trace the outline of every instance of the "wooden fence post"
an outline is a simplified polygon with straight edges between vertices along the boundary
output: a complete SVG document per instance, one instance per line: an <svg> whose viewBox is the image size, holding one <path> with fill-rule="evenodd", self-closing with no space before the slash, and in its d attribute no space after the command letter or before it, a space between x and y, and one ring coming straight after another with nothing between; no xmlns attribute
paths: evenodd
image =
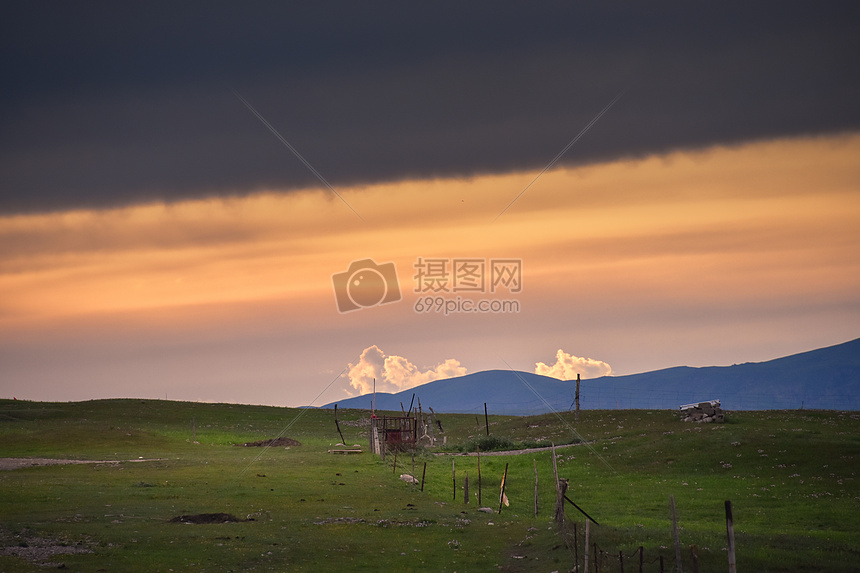
<svg viewBox="0 0 860 573"><path fill-rule="evenodd" d="M452 459L452 471L453 493L453 498L451 499L455 500L456 498L456 478L455 465L455 461L456 460Z"/></svg>
<svg viewBox="0 0 860 573"><path fill-rule="evenodd" d="M588 571L589 563L589 553L590 531L590 520L586 520L585 532L584 553L584 567L583 571L586 572Z"/></svg>
<svg viewBox="0 0 860 573"><path fill-rule="evenodd" d="M568 480L559 478L558 473L556 455L554 444L553 443L551 452L556 489L556 501L554 517L555 522L563 526L564 522L564 507L565 495L568 484Z"/></svg>
<svg viewBox="0 0 860 573"><path fill-rule="evenodd" d="M639 556L639 573L643 573L644 559L644 548L643 546L639 546L638 550Z"/></svg>
<svg viewBox="0 0 860 573"><path fill-rule="evenodd" d="M426 473L426 467L427 463L425 460L422 474L421 487L420 491L423 492Z"/></svg>
<svg viewBox="0 0 860 573"><path fill-rule="evenodd" d="M732 505L730 500L725 501L726 523L727 528L728 548L729 573L737 573L736 564L735 545L733 524Z"/></svg>
<svg viewBox="0 0 860 573"><path fill-rule="evenodd" d="M565 478L558 478L559 488L557 491L557 501L555 518L556 522L560 524L563 528L565 519L564 510L564 502L566 498L566 491L569 485L569 480Z"/></svg>
<svg viewBox="0 0 860 573"><path fill-rule="evenodd" d="M620 572L623 573L624 573L624 569L623 552L621 551L619 551L619 558Z"/></svg>
<svg viewBox="0 0 860 573"><path fill-rule="evenodd" d="M499 513L501 513L503 504L506 496L505 497L506 482L508 470L508 463L506 463L505 469L501 486L500 500L499 507Z"/></svg>
<svg viewBox="0 0 860 573"><path fill-rule="evenodd" d="M421 404L419 396L418 398L418 405L416 421L416 427L415 432L413 436L417 442L418 437L417 432L418 434L418 427L420 427L423 431L425 427L424 419L424 415Z"/></svg>
<svg viewBox="0 0 860 573"><path fill-rule="evenodd" d="M579 564L578 545L578 531L577 522L574 521L573 528L574 526L574 555L575 559L574 566L574 570L578 571Z"/></svg>
<svg viewBox="0 0 860 573"><path fill-rule="evenodd" d="M437 417L435 412L432 407L427 406L429 409L433 418L433 420L438 427L440 432L440 433L444 433L443 427L440 420Z"/></svg>
<svg viewBox="0 0 860 573"><path fill-rule="evenodd" d="M676 569L677 573L683 573L682 569L681 546L680 548L679 532L677 523L677 519L674 495L670 495L670 502L672 522L673 538L674 542L676 565Z"/></svg>
<svg viewBox="0 0 860 573"><path fill-rule="evenodd" d="M486 435L489 436L488 416L487 409L487 403L484 403L485 417Z"/></svg>
<svg viewBox="0 0 860 573"><path fill-rule="evenodd" d="M463 493L464 504L468 504L469 502L469 483L468 472L465 473L464 484L464 495Z"/></svg>
<svg viewBox="0 0 860 573"><path fill-rule="evenodd" d="M577 423L579 419L580 405L580 375L581 374L577 373L576 387L575 392L575 420Z"/></svg>
<svg viewBox="0 0 860 573"><path fill-rule="evenodd" d="M538 474L537 470L536 459L533 458L534 472L535 477L534 498L534 514L536 518L538 515Z"/></svg>
<svg viewBox="0 0 860 573"><path fill-rule="evenodd" d="M476 447L477 451L478 473L478 506L481 507L482 505L482 482L481 478L480 455L480 449Z"/></svg>
<svg viewBox="0 0 860 573"><path fill-rule="evenodd" d="M690 546L692 561L692 573L699 573L698 562L697 546L694 544Z"/></svg>
<svg viewBox="0 0 860 573"><path fill-rule="evenodd" d="M341 443L345 445L346 447L346 442L344 437L339 426L339 423L337 415L337 404L335 404L334 409L334 416L337 430L341 438Z"/></svg>

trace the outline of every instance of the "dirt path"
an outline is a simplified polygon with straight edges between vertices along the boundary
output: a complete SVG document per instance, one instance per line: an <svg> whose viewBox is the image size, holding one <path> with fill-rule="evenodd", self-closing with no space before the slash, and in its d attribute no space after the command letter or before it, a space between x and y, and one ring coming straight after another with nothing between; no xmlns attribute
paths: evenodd
<svg viewBox="0 0 860 573"><path fill-rule="evenodd" d="M64 459L42 458L0 458L0 471L18 469L26 467L33 467L49 465L82 464L115 464L131 462L141 462L160 461L164 459L148 459L114 460L84 460Z"/></svg>
<svg viewBox="0 0 860 573"><path fill-rule="evenodd" d="M526 449L502 451L497 451L481 452L480 456L494 456L515 455L531 453L551 450L552 446L547 447L531 448ZM459 453L452 453L440 452L435 455L477 456L479 454L475 452ZM583 443L559 445L555 446L556 450L569 447L584 445L587 442L581 442Z"/></svg>

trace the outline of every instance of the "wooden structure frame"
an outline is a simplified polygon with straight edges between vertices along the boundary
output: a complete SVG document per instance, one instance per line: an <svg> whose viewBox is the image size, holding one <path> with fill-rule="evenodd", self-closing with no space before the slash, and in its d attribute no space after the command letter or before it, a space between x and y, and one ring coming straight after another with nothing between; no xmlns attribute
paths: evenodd
<svg viewBox="0 0 860 573"><path fill-rule="evenodd" d="M371 418L371 450L375 453L383 456L387 451L415 449L417 434L417 419L412 416L383 416Z"/></svg>

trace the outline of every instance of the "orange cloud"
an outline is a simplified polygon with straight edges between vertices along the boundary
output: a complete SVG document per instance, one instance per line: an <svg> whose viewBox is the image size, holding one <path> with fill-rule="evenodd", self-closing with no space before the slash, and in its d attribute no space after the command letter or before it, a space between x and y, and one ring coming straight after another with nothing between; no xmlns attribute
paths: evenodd
<svg viewBox="0 0 860 573"><path fill-rule="evenodd" d="M297 305L311 299L334 308L330 277L356 259L392 260L398 265L405 293L410 292L412 265L419 256L522 257L524 264L523 304L544 307L575 286L576 296L631 301L755 299L759 297L844 297L860 291L860 232L856 223L860 218L860 136L777 141L549 171L496 222L495 217L535 174L515 173L460 179L398 182L338 190L366 221L362 222L327 191L311 190L293 194L261 193L250 197L147 205L117 209L0 218L0 328L34 319L180 308L192 305L230 305L275 300Z"/></svg>

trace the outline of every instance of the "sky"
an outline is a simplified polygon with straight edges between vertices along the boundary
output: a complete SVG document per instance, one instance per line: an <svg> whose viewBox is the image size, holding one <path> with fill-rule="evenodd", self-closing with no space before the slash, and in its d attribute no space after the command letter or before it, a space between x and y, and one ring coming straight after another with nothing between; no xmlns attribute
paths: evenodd
<svg viewBox="0 0 860 573"><path fill-rule="evenodd" d="M852 2L726 2L703 6L659 2L565 3L328 3L293 9L278 3L150 3L140 5L9 2L0 26L0 315L0 397L48 401L127 397L299 406L323 404L373 390L398 391L439 379L491 369L515 369L568 379L630 374L681 365L707 366L766 360L860 338L860 82L855 63L860 51L860 11Z"/></svg>

